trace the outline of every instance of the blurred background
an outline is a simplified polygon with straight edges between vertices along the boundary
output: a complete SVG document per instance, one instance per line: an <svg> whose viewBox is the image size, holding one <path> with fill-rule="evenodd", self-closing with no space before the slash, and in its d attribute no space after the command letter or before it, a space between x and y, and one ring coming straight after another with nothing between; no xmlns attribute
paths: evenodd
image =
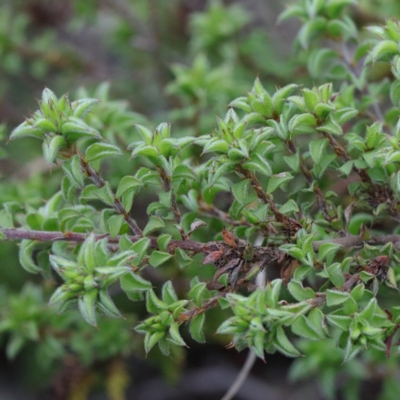
<svg viewBox="0 0 400 400"><path fill-rule="evenodd" d="M300 25L295 19L276 24L277 17L285 5L283 1L243 0L168 0L1 0L0 9L0 204L6 204L18 215L18 201L25 198L25 207L38 207L57 190L61 175L56 167L50 168L42 160L40 143L29 139L6 144L9 133L35 110L43 88L48 86L59 96L68 92L71 99L87 96L101 99L92 121L106 137L123 143L132 141L132 119L151 128L163 121L172 122L173 133L181 136L207 134L215 125L215 116L223 116L230 101L250 90L257 75L268 90L290 83L319 84L309 78L306 58L295 53L292 42ZM222 316L210 311L206 345L199 345L185 337L191 349L175 348L170 358L163 357L156 348L145 358L141 337L131 327L146 314L144 307L116 294L116 302L127 318L123 320L102 320L97 331L85 323L76 311L57 316L45 306L54 286L53 280L26 274L18 265L17 246L11 243L0 243L0 400L21 400L147 399L156 400L191 399L220 399L233 382L248 354L224 347L228 338L214 334ZM372 371L367 364L353 361L342 367L340 376L334 376L342 357L327 343L298 344L304 353L313 352L314 358L305 362L291 360L279 355L268 355L266 364L258 360L236 399L328 399L326 387L333 388L330 398L357 398L357 390L365 398L395 399L400 388L396 386L381 390L385 373L398 377L398 359L394 356L389 362L375 355ZM359 26L383 22L386 17L400 18L400 3L395 0L364 0L351 12ZM125 173L124 166L116 163L109 170L117 176ZM330 359L321 366L317 355L329 352ZM188 279L179 272L168 272L176 281ZM206 280L213 274L205 269L201 273Z"/></svg>

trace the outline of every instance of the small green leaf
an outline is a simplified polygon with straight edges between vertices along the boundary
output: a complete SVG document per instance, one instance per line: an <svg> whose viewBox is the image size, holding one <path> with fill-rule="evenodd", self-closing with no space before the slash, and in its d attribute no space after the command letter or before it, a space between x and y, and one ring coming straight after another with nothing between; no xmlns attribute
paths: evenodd
<svg viewBox="0 0 400 400"><path fill-rule="evenodd" d="M313 160L316 164L320 162L321 159L324 155L324 151L328 143L328 139L322 139L320 140L314 140L310 141L309 147L311 156Z"/></svg>
<svg viewBox="0 0 400 400"><path fill-rule="evenodd" d="M326 269L330 280L335 286L339 288L342 287L345 282L345 278L340 263L336 263L329 265Z"/></svg>
<svg viewBox="0 0 400 400"><path fill-rule="evenodd" d="M314 132L314 127L315 127L317 123L315 118L312 114L306 113L302 114L299 114L294 116L290 119L288 127L290 132L293 134L302 133L309 133Z"/></svg>
<svg viewBox="0 0 400 400"><path fill-rule="evenodd" d="M97 301L98 293L98 289L93 289L86 293L81 297L79 298L78 302L79 310L81 314L85 321L94 326L97 326L96 319L95 310L95 306Z"/></svg>
<svg viewBox="0 0 400 400"><path fill-rule="evenodd" d="M278 115L281 114L284 102L290 95L298 86L297 84L290 84L283 87L275 92L272 98L273 109Z"/></svg>
<svg viewBox="0 0 400 400"><path fill-rule="evenodd" d="M82 137L86 137L101 138L100 133L96 129L92 128L88 125L82 120L78 118L74 117L69 117L67 121L63 123L62 128L61 126L62 135L67 137L68 141L71 143Z"/></svg>
<svg viewBox="0 0 400 400"><path fill-rule="evenodd" d="M152 141L152 137L153 135L151 131L147 128L141 125L137 124L136 127L136 128L142 137L143 140L145 141L146 145L151 145Z"/></svg>
<svg viewBox="0 0 400 400"><path fill-rule="evenodd" d="M296 320L295 320L291 326L292 332L297 335L304 337L311 340L320 340L325 338L325 335L322 335L315 330L313 326L304 315L299 316Z"/></svg>
<svg viewBox="0 0 400 400"><path fill-rule="evenodd" d="M180 346L186 346L186 344L182 338L179 332L179 326L178 322L173 322L175 323L172 323L169 329L169 333L171 338L173 342L174 343Z"/></svg>
<svg viewBox="0 0 400 400"><path fill-rule="evenodd" d="M334 256L341 246L340 244L332 243L324 243L319 247L318 252L318 260L319 262L323 262L325 258Z"/></svg>
<svg viewBox="0 0 400 400"><path fill-rule="evenodd" d="M119 157L123 155L119 147L106 143L94 143L88 147L86 151L85 156L87 162L92 162L97 160L101 160L105 158L112 157Z"/></svg>
<svg viewBox="0 0 400 400"><path fill-rule="evenodd" d="M272 169L268 161L264 157L257 153L253 152L250 156L249 160L247 161L242 165L244 169L250 170L254 170L266 176L271 176L272 174Z"/></svg>
<svg viewBox="0 0 400 400"><path fill-rule="evenodd" d="M167 309L167 305L159 299L155 293L152 289L148 289L146 293L146 308L148 312L153 314L157 314L162 311Z"/></svg>
<svg viewBox="0 0 400 400"><path fill-rule="evenodd" d="M169 260L172 256L171 254L159 251L153 251L149 259L149 264L153 266L153 267L157 267Z"/></svg>
<svg viewBox="0 0 400 400"><path fill-rule="evenodd" d="M313 289L309 287L305 288L303 286L301 283L294 280L291 280L288 285L288 289L291 295L298 301L302 301L307 300L313 298L315 298L315 293Z"/></svg>
<svg viewBox="0 0 400 400"><path fill-rule="evenodd" d="M68 178L74 187L78 188L82 188L84 185L84 176L83 174L80 160L79 155L76 155L65 161L62 165L63 170L65 174Z"/></svg>
<svg viewBox="0 0 400 400"><path fill-rule="evenodd" d="M138 291L145 291L149 289L151 289L152 286L150 282L144 279L139 275L132 272L124 275L120 278L120 283L121 287L125 292Z"/></svg>
<svg viewBox="0 0 400 400"><path fill-rule="evenodd" d="M229 149L229 144L224 140L222 140L215 138L211 140L204 146L203 153L204 154L211 152L223 153L227 153Z"/></svg>
<svg viewBox="0 0 400 400"><path fill-rule="evenodd" d="M176 302L178 302L178 298L176 294L171 281L167 281L163 286L162 291L162 299L166 304L170 305Z"/></svg>
<svg viewBox="0 0 400 400"><path fill-rule="evenodd" d="M293 179L293 176L288 172L284 172L271 176L268 182L267 189L267 193L270 194L283 185L287 182Z"/></svg>
<svg viewBox="0 0 400 400"><path fill-rule="evenodd" d="M100 188L99 188L93 184L88 185L82 190L81 195L81 199L95 200L99 200L105 203L105 204L113 206L114 204L114 196L111 190L109 182L106 182L106 184Z"/></svg>
<svg viewBox="0 0 400 400"><path fill-rule="evenodd" d="M231 186L233 195L239 203L240 205L244 206L252 202L257 199L257 195L254 190L251 186L251 182L250 179L246 179L234 184Z"/></svg>
<svg viewBox="0 0 400 400"><path fill-rule="evenodd" d="M118 190L117 188L116 196L119 198L127 192L130 191L136 191L142 187L143 183L139 180L136 178L132 176L124 176L121 180L118 185Z"/></svg>
<svg viewBox="0 0 400 400"><path fill-rule="evenodd" d="M153 348L155 344L165 336L165 331L158 331L154 333L147 332L145 336L144 345L145 350L146 354Z"/></svg>
<svg viewBox="0 0 400 400"><path fill-rule="evenodd" d="M399 53L399 51L397 43L391 40L383 40L378 43L372 50L368 57L366 58L365 63L366 64L391 57Z"/></svg>
<svg viewBox="0 0 400 400"><path fill-rule="evenodd" d="M276 338L273 343L276 349L285 355L289 357L297 357L301 355L299 351L292 344L287 337L285 332L282 327L278 327L276 333Z"/></svg>
<svg viewBox="0 0 400 400"><path fill-rule="evenodd" d="M114 215L109 218L107 222L108 224L108 229L111 238L116 238L119 233L120 230L123 222L124 222L124 216L122 215Z"/></svg>
<svg viewBox="0 0 400 400"><path fill-rule="evenodd" d="M299 208L297 204L293 199L289 199L286 203L279 208L279 211L280 213L285 215L286 214L297 212L299 212Z"/></svg>
<svg viewBox="0 0 400 400"><path fill-rule="evenodd" d="M139 155L153 159L159 156L159 152L158 151L155 147L151 146L143 146L141 147L136 147L132 152L132 158Z"/></svg>
<svg viewBox="0 0 400 400"><path fill-rule="evenodd" d="M200 343L205 343L205 338L203 330L205 319L205 314L203 313L198 315L194 318L192 320L189 327L190 333L193 339Z"/></svg>
<svg viewBox="0 0 400 400"><path fill-rule="evenodd" d="M96 104L99 103L99 100L92 98L83 98L85 99L80 99L73 102L71 104L73 111L73 115L78 118L83 118L89 113L91 108Z"/></svg>
<svg viewBox="0 0 400 400"><path fill-rule="evenodd" d="M148 234L161 229L165 227L165 223L160 217L156 216L151 216L148 223L147 224L143 231L143 235L148 235Z"/></svg>
<svg viewBox="0 0 400 400"><path fill-rule="evenodd" d="M21 241L19 251L19 261L21 265L27 272L34 273L40 272L40 268L35 264L33 260L32 255L35 245L37 245L37 241L25 239Z"/></svg>
<svg viewBox="0 0 400 400"><path fill-rule="evenodd" d="M165 251L167 248L170 241L172 237L170 234L161 234L157 239L157 243L159 247L162 251Z"/></svg>
<svg viewBox="0 0 400 400"><path fill-rule="evenodd" d="M53 163L57 156L60 149L61 149L66 146L66 141L64 137L62 136L57 135L53 137L52 137L48 143L46 140L43 143L43 154L44 158L49 165L53 164Z"/></svg>
<svg viewBox="0 0 400 400"><path fill-rule="evenodd" d="M139 261L141 261L150 245L150 240L147 238L141 238L131 246L131 250L132 250L139 255L138 256Z"/></svg>
<svg viewBox="0 0 400 400"><path fill-rule="evenodd" d="M102 288L99 293L99 300L97 303L97 305L102 312L106 315L113 318L119 318L122 316L121 315L119 311L112 300L108 292L107 288Z"/></svg>
<svg viewBox="0 0 400 400"><path fill-rule="evenodd" d="M347 300L349 299L350 295L348 292L345 292L336 290L332 290L328 289L326 292L326 298L328 307L339 305L343 303Z"/></svg>
<svg viewBox="0 0 400 400"><path fill-rule="evenodd" d="M352 318L348 316L331 314L328 314L327 317L328 322L332 325L346 332L348 331Z"/></svg>
<svg viewBox="0 0 400 400"><path fill-rule="evenodd" d="M44 135L42 130L33 126L27 122L25 121L15 128L12 132L10 136L10 140L12 140L27 137L32 137L38 139L43 139L43 135Z"/></svg>

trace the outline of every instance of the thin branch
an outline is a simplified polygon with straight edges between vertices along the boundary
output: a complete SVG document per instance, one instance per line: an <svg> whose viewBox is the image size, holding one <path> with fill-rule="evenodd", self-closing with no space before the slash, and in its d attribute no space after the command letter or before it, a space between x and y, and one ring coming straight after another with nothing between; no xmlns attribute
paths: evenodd
<svg viewBox="0 0 400 400"><path fill-rule="evenodd" d="M230 400L234 398L234 397L240 389L247 378L255 362L257 357L255 353L250 349L244 365L243 366L240 372L231 386L228 391L221 400Z"/></svg>
<svg viewBox="0 0 400 400"><path fill-rule="evenodd" d="M80 243L84 242L88 238L89 234L84 233L53 231L47 231L27 230L12 228L0 229L0 234L4 235L7 240L21 240L25 239L34 240L45 242L62 241L66 241ZM171 252L175 248L179 248L183 250L188 250L197 253L202 253L207 254L218 249L218 243L216 242L202 243L189 240L188 241L170 240L168 248ZM99 240L107 237L109 243L117 245L120 239L120 235L113 238L109 237L108 234L95 235L95 240ZM149 237L151 248L158 248L157 237ZM129 236L129 239L134 243L141 239L143 237L139 236Z"/></svg>
<svg viewBox="0 0 400 400"><path fill-rule="evenodd" d="M322 245L327 243L338 244L345 248L357 247L357 248L361 247L365 244L374 245L384 245L388 243L393 243L396 247L400 247L400 235L374 235L368 239L364 239L359 236L349 236L345 237L322 240L313 242L313 247L316 252Z"/></svg>
<svg viewBox="0 0 400 400"><path fill-rule="evenodd" d="M125 209L119 199L113 193L114 205L113 203L114 208L119 214L123 215L125 220L128 224L132 231L135 235L142 236L142 232L133 219ZM78 153L80 160L81 165L83 170L84 170L88 177L98 188L102 188L106 183L106 182L98 172L93 168L83 159L82 155Z"/></svg>
<svg viewBox="0 0 400 400"><path fill-rule="evenodd" d="M1 228L0 233L4 236L6 240L21 240L25 239L41 241L43 242L64 241L82 243L88 238L89 234L73 232L27 230L14 228ZM353 247L360 248L365 244L374 245L384 245L392 242L395 246L400 248L400 235L392 234L390 235L372 235L369 239L365 239L359 236L350 236L321 240L313 242L314 251L318 251L322 245L328 243L341 245L344 249ZM211 252L219 250L220 245L224 243L215 241L204 243L187 240L171 240L168 247L169 251L175 248L192 251L196 253L202 253L207 254ZM282 252L278 249L268 247L254 246L255 254L255 258L260 260L266 257L277 259ZM108 234L95 235L95 240L99 240L107 237L109 243L114 244L119 244L120 236L113 238L109 237ZM158 246L156 237L149 237L151 248L157 248ZM139 236L128 236L133 244L142 238Z"/></svg>

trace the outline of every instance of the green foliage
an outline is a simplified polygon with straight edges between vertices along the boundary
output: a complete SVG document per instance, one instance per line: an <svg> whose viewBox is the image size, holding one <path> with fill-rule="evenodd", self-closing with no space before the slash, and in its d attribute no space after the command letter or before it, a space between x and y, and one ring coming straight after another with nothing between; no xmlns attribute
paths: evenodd
<svg viewBox="0 0 400 400"><path fill-rule="evenodd" d="M43 157L59 179L46 190L44 182L16 184L0 194L0 239L19 240L19 263L28 273L41 274L47 289L26 284L19 295L0 292L2 305L10 295L10 306L0 310L0 335L5 338L7 356L14 359L28 342L44 341L52 350L51 362L63 356L68 345L88 364L100 359L131 351L130 336L143 335L146 356L155 346L167 357L194 340L201 343L211 340L208 329L210 309L220 309L217 333L227 336L237 350L248 348L263 360L277 351L289 357L307 356L294 362L291 379L300 379L318 370L327 396L333 397L335 373L342 368L349 374L349 388L368 376L368 371L352 371L371 357L378 365L380 354L398 353L400 312L396 302L399 279L400 139L400 23L394 20L363 30L352 13L353 0L299 0L280 15L280 21L296 16L302 23L295 40L299 61L304 60L312 86L290 81L276 87L258 77L242 91L243 84L235 76L241 53L235 41L251 18L238 6L225 7L219 2L211 2L206 12L194 14L191 25L194 35L190 44L192 66L172 65L173 79L165 91L179 100L182 107L167 114L176 124L156 121L152 124L139 114L129 111L127 103L109 100L107 84L100 85L92 97L82 88L74 102L45 88L37 110L11 132L10 140L33 138L41 141ZM87 348L74 332L67 340L59 340L47 327L67 331L75 328L93 336L95 327L106 327ZM267 285L255 284L255 277L266 270ZM117 328L123 331L117 345L110 345ZM270 279L273 266L280 268L280 278ZM24 21L16 21L17 29L23 41ZM138 316L126 321L122 317L134 309ZM87 325L77 322L77 309ZM183 278L183 289L173 278ZM133 321L141 320L130 333ZM228 111L220 111L229 102Z"/></svg>

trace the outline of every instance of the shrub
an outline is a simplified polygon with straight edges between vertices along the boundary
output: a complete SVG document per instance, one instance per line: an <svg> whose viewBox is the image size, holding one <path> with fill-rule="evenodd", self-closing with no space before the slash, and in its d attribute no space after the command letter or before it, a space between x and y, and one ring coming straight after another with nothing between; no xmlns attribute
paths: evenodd
<svg viewBox="0 0 400 400"><path fill-rule="evenodd" d="M267 91L258 77L248 93L231 101L227 112L216 119L215 127L208 135L194 128L190 137L185 129L175 131L167 121L151 129L143 117L125 110L121 104L80 95L72 102L67 95L58 97L49 89L44 89L38 110L12 131L10 140L31 137L41 141L44 158L60 181L60 185L43 206L24 198L4 202L0 215L1 237L5 240L19 240L19 262L30 273L41 274L54 289L48 303L59 315L76 306L85 322L96 327L101 313L112 319L122 317L110 294L121 289L132 302L144 301L148 315L134 327L143 337L146 354L156 345L167 356L175 346L185 346L186 328L193 339L204 344L208 310L219 309L220 323L216 333L230 336L226 341L239 350L249 348L262 360L277 351L294 358L309 353L294 366L293 377L299 377L319 364L328 392L332 393L335 372L362 352L376 356L397 352L400 308L397 304L399 269L400 122L400 24L394 20L361 31L348 13L351 0L297 1L280 16L281 20L297 16L302 24L295 41L300 60L305 59L314 87L292 83ZM7 354L13 358L27 341L40 338L44 327L60 324L52 313L41 314L40 295L29 285L9 308L3 308L0 331L8 333ZM176 79L167 90L183 97L192 115L206 112L207 97L217 84L223 86L224 69L208 69L206 57L199 53L192 69L174 67ZM210 37L198 33L195 50L215 47L214 39L224 40L234 33L216 30ZM61 353L59 340L46 330L45 338ZM237 22L232 31L242 26L240 15L231 10ZM146 200L146 216L135 207ZM121 340L114 353L122 352L127 341ZM180 275L186 283L178 287L173 279ZM195 27L207 26L207 21L199 19ZM129 329L127 321L121 320L121 329ZM322 353L321 346L333 350ZM114 120L107 119L111 110ZM207 272L212 265L212 278Z"/></svg>

